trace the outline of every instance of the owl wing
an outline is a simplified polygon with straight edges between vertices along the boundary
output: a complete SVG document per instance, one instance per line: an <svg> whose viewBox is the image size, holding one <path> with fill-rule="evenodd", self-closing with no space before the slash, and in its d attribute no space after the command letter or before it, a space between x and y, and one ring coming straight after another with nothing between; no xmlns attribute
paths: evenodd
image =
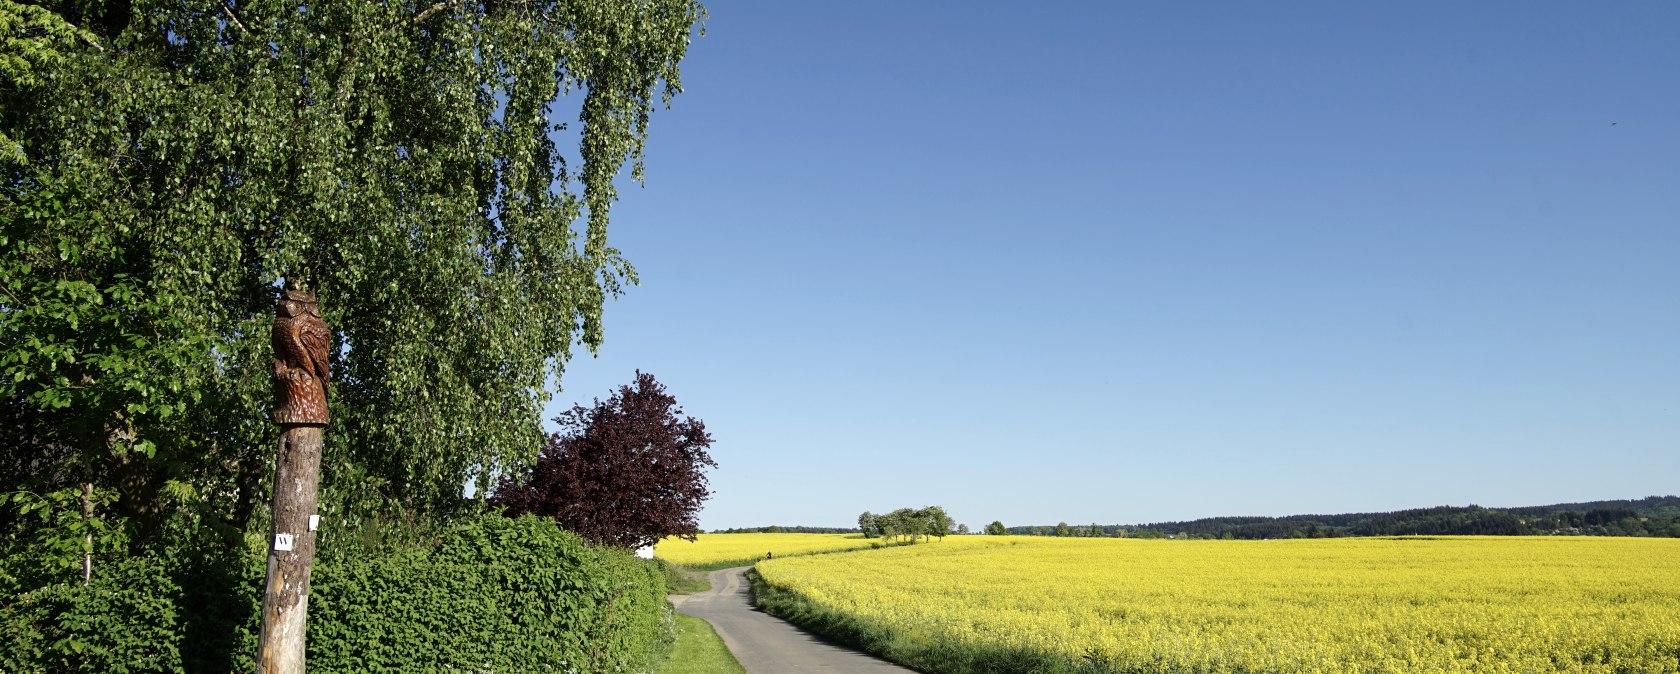
<svg viewBox="0 0 1680 674"><path fill-rule="evenodd" d="M324 382L329 380L329 358L331 335L330 330L320 318L307 314L299 319L298 337L307 358L299 362L307 363L313 374Z"/></svg>
<svg viewBox="0 0 1680 674"><path fill-rule="evenodd" d="M271 339L275 358L283 362L289 367L295 367L308 362L306 354L296 335L297 327L295 318L285 318L275 321L271 331Z"/></svg>

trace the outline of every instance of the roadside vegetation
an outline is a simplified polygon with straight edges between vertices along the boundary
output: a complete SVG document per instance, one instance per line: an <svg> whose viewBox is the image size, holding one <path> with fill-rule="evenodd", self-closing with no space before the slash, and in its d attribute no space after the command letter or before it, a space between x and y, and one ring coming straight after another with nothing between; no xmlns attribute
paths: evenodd
<svg viewBox="0 0 1680 674"><path fill-rule="evenodd" d="M1177 672L1565 672L1574 674L1673 673L1680 663L1680 542L1672 539L1557 537L1421 537L1263 541L1186 541L970 536L937 545L905 546L859 554L778 558L754 567L755 596L764 610L838 640L926 672L1123 672L1134 674Z"/></svg>
<svg viewBox="0 0 1680 674"><path fill-rule="evenodd" d="M668 594L693 594L708 591L711 586L705 571L692 569L657 558L652 561L657 565L666 581L666 586Z"/></svg>
<svg viewBox="0 0 1680 674"><path fill-rule="evenodd" d="M308 671L321 673L477 671L632 671L653 665L669 649L672 638L664 577L657 562L639 559L626 550L590 545L550 520L532 517L510 518L491 513L441 527L407 530L416 537L393 546L343 542L319 559L313 572L307 654ZM36 588L10 592L0 611L0 659L7 671L188 672L240 671L256 659L259 602L266 562L259 541L226 564L178 554L132 556L103 564L91 583L58 581L41 584L19 557L10 557L0 570L5 581L25 580Z"/></svg>
<svg viewBox="0 0 1680 674"><path fill-rule="evenodd" d="M710 624L702 619L676 613L676 642L671 654L656 674L746 674L744 670L727 648Z"/></svg>

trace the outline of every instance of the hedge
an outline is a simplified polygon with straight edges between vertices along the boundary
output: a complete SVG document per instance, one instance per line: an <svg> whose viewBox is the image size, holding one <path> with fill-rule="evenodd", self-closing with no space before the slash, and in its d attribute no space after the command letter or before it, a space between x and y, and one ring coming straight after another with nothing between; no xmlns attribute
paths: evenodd
<svg viewBox="0 0 1680 674"><path fill-rule="evenodd" d="M552 521L529 516L512 519L492 515L452 529L434 550L411 550L383 556L324 564L312 579L307 661L311 672L370 673L463 671L478 672L630 672L645 669L664 655L674 636L662 573L625 551L589 548L574 534L560 530Z"/></svg>
<svg viewBox="0 0 1680 674"><path fill-rule="evenodd" d="M433 544L388 550L365 549L336 558L326 555L314 568L309 609L307 667L312 673L487 672L647 672L663 660L674 639L674 624L665 596L665 577L654 564L617 549L591 547L545 518L484 515L448 527ZM168 563L137 557L114 563L86 587L77 582L49 586L11 597L0 610L0 669L9 673L104 672L244 672L254 664L258 625L257 606L264 560L240 555L231 562L175 554Z"/></svg>
<svg viewBox="0 0 1680 674"><path fill-rule="evenodd" d="M0 671L11 673L108 672L115 674L182 671L180 650L181 634L174 598L179 596L179 589L157 561L146 558L132 558L115 562L85 587L78 580L41 587L10 598L0 609Z"/></svg>

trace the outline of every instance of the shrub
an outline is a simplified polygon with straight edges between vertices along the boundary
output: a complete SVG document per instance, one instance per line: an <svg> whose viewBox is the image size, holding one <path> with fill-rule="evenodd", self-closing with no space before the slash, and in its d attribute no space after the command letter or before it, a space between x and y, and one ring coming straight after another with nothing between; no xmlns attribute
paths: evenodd
<svg viewBox="0 0 1680 674"><path fill-rule="evenodd" d="M375 556L358 556L318 564L312 579L307 661L311 671L350 673L468 671L514 672L535 671L617 672L640 670L667 652L674 634L661 570L623 550L586 547L581 539L543 518L483 516L452 527L433 549L406 549Z"/></svg>
<svg viewBox="0 0 1680 674"><path fill-rule="evenodd" d="M161 564L145 556L111 562L85 586L79 582L55 583L16 595L0 607L0 662L6 663L5 671L18 673L99 672L122 674L130 672L181 672L180 632L174 600L180 590Z"/></svg>
<svg viewBox="0 0 1680 674"><path fill-rule="evenodd" d="M321 557L313 570L309 613L307 666L312 673L479 672L643 672L665 656L674 640L674 624L666 599L665 573L656 563L613 548L594 548L545 518L484 515L451 526L429 544L400 545L386 550L364 545ZM256 658L264 558L241 551L201 549L173 550L167 564L143 557L124 559L96 568L93 584L57 583L8 597L0 605L0 671L9 674L75 672L221 672L249 670Z"/></svg>

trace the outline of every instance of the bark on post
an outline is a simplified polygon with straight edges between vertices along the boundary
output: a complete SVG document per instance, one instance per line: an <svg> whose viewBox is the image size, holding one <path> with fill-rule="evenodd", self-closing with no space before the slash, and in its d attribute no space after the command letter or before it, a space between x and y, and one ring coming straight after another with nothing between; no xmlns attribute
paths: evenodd
<svg viewBox="0 0 1680 674"><path fill-rule="evenodd" d="M317 490L324 429L329 421L326 400L331 333L320 317L314 294L287 286L277 306L271 335L275 352L273 378L276 400L273 419L281 428L272 500L273 520L262 609L262 628L256 670L258 674L303 674L309 582L315 550Z"/></svg>

